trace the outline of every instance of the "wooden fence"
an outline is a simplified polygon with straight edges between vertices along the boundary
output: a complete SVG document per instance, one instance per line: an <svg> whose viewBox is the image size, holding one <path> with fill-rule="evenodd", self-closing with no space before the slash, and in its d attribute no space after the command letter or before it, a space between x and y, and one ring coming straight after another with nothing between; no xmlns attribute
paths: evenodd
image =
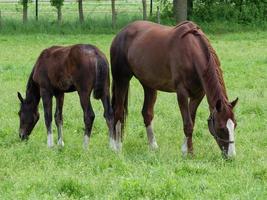
<svg viewBox="0 0 267 200"><path fill-rule="evenodd" d="M111 0L83 0L83 9L85 18L104 17L111 17ZM143 13L143 9L142 0L116 0L116 11L117 15L136 15L142 17ZM0 0L0 10L2 19L18 19L22 18L22 5L18 3L18 0ZM56 19L56 9L50 5L50 0L38 0L38 18L41 19L48 19L46 20ZM77 0L65 0L62 9L63 20L75 19L78 18L78 5ZM33 20L36 16L36 7L35 0L32 0L32 3L29 3L28 12L28 18ZM147 13L150 13L149 8L150 10L150 0L147 0Z"/></svg>

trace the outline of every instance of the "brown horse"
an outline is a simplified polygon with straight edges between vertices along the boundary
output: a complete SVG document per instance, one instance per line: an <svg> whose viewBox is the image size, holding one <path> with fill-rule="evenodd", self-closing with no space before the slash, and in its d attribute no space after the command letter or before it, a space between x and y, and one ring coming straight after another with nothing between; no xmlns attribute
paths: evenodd
<svg viewBox="0 0 267 200"><path fill-rule="evenodd" d="M48 136L47 141L48 147L53 147L53 139L51 121L52 123L52 97L56 96L56 110L54 115L58 133L58 145L64 146L62 128L63 121L62 112L64 97L64 93L69 92L77 91L80 98L80 103L83 110L84 116L85 131L84 134L84 147L87 148L89 141L92 127L95 116L90 101L90 95L93 89L95 99L101 99L104 109L104 115L110 131L110 135L113 128L113 118L112 109L110 103L110 97L109 90L110 86L108 61L103 53L97 48L91 45L78 44L76 45L64 47L60 46L53 46L42 51L30 75L27 85L26 97L24 100L18 91L18 97L21 102L19 114L20 120L20 126L19 135L22 140L28 138L39 118L38 105L41 97L43 102L45 122Z"/></svg>
<svg viewBox="0 0 267 200"><path fill-rule="evenodd" d="M164 26L145 21L137 21L127 26L117 34L112 43L110 52L111 58L111 67L113 79L112 92L112 103L114 114L114 125L113 146L115 150L121 149L122 130L127 112L128 91L130 79L134 76L139 80L144 90L144 102L142 113L147 132L148 142L152 148L157 148L157 144L154 135L152 127L153 113L153 108L156 100L157 90L168 92L175 92L176 94L183 121L185 140L181 150L184 154L193 152L192 136L196 113L197 109L205 94L207 96L210 112L210 116L208 125L211 133L214 137L223 153L228 156L235 156L234 131L236 124L234 116L233 109L238 101L229 102L227 96L219 61L217 55L204 34L198 26L191 22L187 21L174 27Z"/></svg>

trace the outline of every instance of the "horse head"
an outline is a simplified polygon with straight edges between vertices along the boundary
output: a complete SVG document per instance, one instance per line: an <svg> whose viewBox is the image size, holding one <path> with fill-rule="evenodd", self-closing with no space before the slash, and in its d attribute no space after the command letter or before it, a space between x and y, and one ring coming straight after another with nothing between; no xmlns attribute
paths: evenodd
<svg viewBox="0 0 267 200"><path fill-rule="evenodd" d="M22 140L28 139L28 138L39 119L39 114L38 110L34 108L33 103L24 99L23 99L22 95L18 92L18 97L20 101L20 109L18 113L20 120L19 132L19 136L21 139Z"/></svg>
<svg viewBox="0 0 267 200"><path fill-rule="evenodd" d="M235 148L234 131L237 124L236 123L235 117L233 112L233 108L234 108L238 100L238 97L237 99L230 103L226 103L220 100L217 100L215 108L211 111L210 116L208 120L208 124L209 130L211 134L215 139L221 150L224 156L229 157L234 157L236 153Z"/></svg>

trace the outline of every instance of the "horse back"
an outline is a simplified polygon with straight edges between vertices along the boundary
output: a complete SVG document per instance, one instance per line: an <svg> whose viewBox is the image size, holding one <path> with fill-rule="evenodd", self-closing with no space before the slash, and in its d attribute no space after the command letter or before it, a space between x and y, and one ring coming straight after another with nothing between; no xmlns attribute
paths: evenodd
<svg viewBox="0 0 267 200"><path fill-rule="evenodd" d="M193 59L196 53L198 54L202 54L202 50L200 48L199 41L191 34L187 34L196 26L191 22L186 22L174 27L164 26L149 22L143 21L138 21L129 25L116 36L111 47L111 57L113 77L117 75L125 66L121 66L117 60L126 60L128 67L137 78L145 85L152 88L164 91L175 92L179 84L190 85L195 85L199 88L200 82L195 67ZM191 80L194 80L193 84Z"/></svg>
<svg viewBox="0 0 267 200"><path fill-rule="evenodd" d="M96 47L89 45L82 45L78 44L78 45L69 46L65 47L61 46L53 46L42 51L35 65L33 78L41 87L59 90L63 91L67 91L83 84L89 85L93 83L95 78L95 61Z"/></svg>

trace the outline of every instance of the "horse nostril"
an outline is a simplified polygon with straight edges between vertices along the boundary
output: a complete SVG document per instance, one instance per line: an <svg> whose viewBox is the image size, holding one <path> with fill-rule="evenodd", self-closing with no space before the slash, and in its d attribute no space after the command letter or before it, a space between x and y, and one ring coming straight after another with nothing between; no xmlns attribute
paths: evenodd
<svg viewBox="0 0 267 200"><path fill-rule="evenodd" d="M19 136L22 141L27 139L28 138L27 135L23 134L20 134Z"/></svg>

